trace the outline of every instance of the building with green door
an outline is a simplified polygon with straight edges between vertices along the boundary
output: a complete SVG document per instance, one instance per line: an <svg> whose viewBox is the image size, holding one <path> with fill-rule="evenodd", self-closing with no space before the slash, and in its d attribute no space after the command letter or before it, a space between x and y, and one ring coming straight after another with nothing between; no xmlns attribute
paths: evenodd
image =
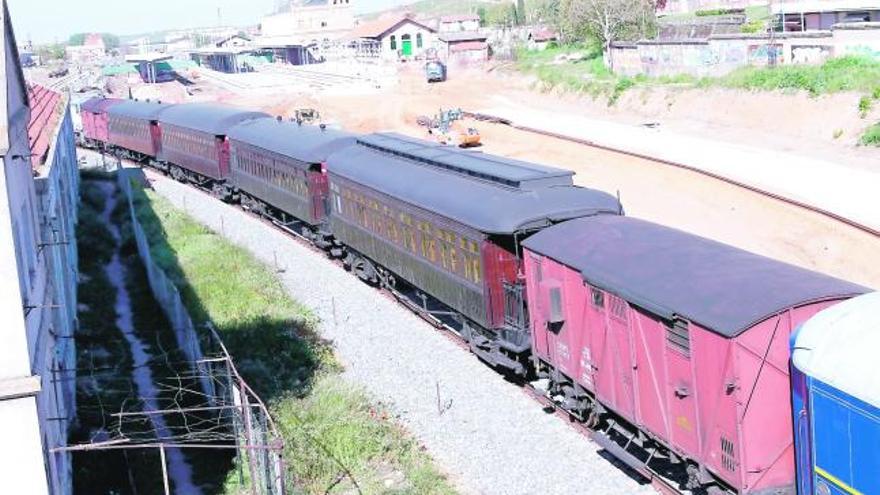
<svg viewBox="0 0 880 495"><path fill-rule="evenodd" d="M409 16L393 16L383 17L356 27L352 34L352 38L360 40L373 42L379 49L377 53L379 57L388 60L408 60L424 58L428 49L437 49L437 34L435 29Z"/></svg>

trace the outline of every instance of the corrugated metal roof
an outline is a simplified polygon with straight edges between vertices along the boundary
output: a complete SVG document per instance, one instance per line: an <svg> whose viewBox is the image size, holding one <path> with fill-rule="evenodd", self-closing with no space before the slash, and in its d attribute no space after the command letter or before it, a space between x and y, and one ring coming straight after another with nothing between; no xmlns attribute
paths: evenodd
<svg viewBox="0 0 880 495"><path fill-rule="evenodd" d="M447 32L438 34L438 39L444 42L478 41L484 41L487 39L487 35L479 32L472 32Z"/></svg>
<svg viewBox="0 0 880 495"><path fill-rule="evenodd" d="M163 110L159 118L160 123L173 125L214 135L223 135L233 126L243 121L258 118L269 118L266 113L242 110L234 107L208 103L191 103L171 106L167 109Z"/></svg>
<svg viewBox="0 0 880 495"><path fill-rule="evenodd" d="M93 97L87 100L80 105L80 108L85 111L92 113L104 113L111 107L120 104L126 100L114 98Z"/></svg>
<svg viewBox="0 0 880 495"><path fill-rule="evenodd" d="M306 125L272 119L257 119L240 123L229 130L228 135L231 140L248 144L273 152L288 156L305 163L315 164L325 162L327 156L343 146L353 143L356 136L347 132L328 129L322 129L318 126Z"/></svg>
<svg viewBox="0 0 880 495"><path fill-rule="evenodd" d="M356 145L345 147L330 156L327 161L331 176L339 176L377 191L489 234L509 234L526 229L540 228L567 219L596 214L618 214L621 210L619 203L613 196L600 191L568 185L536 187L530 190L507 187L495 182L484 180L445 168L429 165L400 153L382 150L359 141ZM488 155L471 154L475 160Z"/></svg>
<svg viewBox="0 0 880 495"><path fill-rule="evenodd" d="M880 346L880 292L874 292L841 303L822 311L802 325L794 338L792 360L795 367L805 373L852 396L880 408L880 382L877 378L877 350Z"/></svg>
<svg viewBox="0 0 880 495"><path fill-rule="evenodd" d="M28 93L30 109L30 120L28 126L28 135L32 158L32 166L36 169L45 162L56 130L60 124L64 110L64 100L60 93L50 90L42 86L33 84L28 86Z"/></svg>
<svg viewBox="0 0 880 495"><path fill-rule="evenodd" d="M725 337L735 337L752 326L782 311L808 303L843 298L868 292L865 287L764 257L730 246L674 229L628 217L601 216L574 220L543 230L523 242L525 247L579 271L588 283L618 295L636 305L664 318L683 317Z"/></svg>
<svg viewBox="0 0 880 495"><path fill-rule="evenodd" d="M121 116L137 119L146 120L157 120L159 115L165 110L173 105L154 102L146 102L130 100L126 100L119 104L113 106L106 112L110 115Z"/></svg>
<svg viewBox="0 0 880 495"><path fill-rule="evenodd" d="M475 51L479 51L486 50L488 46L486 42L478 41L467 41L465 42L455 43L450 46L450 51L454 52Z"/></svg>

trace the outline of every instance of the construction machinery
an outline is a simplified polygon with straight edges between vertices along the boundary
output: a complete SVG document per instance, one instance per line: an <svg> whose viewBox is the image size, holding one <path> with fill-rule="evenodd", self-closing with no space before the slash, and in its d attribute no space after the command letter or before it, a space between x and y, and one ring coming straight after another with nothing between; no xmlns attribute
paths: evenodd
<svg viewBox="0 0 880 495"><path fill-rule="evenodd" d="M434 117L422 116L418 117L417 123L426 128L429 139L445 145L452 145L464 148L466 147L477 146L481 144L481 136L479 132L476 128L466 126L463 121L463 113L461 109L455 109L445 110L441 109Z"/></svg>

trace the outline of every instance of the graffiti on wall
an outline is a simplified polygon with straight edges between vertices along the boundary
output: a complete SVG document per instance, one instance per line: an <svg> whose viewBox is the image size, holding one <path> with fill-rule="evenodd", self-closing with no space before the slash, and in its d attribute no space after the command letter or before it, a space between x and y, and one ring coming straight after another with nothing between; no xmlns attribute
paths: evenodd
<svg viewBox="0 0 880 495"><path fill-rule="evenodd" d="M777 65L783 63L783 45L766 43L767 44L749 45L748 50L748 60L751 65Z"/></svg>
<svg viewBox="0 0 880 495"><path fill-rule="evenodd" d="M791 51L791 62L795 64L818 64L823 62L831 56L832 52L832 47L825 45L819 46L792 46Z"/></svg>

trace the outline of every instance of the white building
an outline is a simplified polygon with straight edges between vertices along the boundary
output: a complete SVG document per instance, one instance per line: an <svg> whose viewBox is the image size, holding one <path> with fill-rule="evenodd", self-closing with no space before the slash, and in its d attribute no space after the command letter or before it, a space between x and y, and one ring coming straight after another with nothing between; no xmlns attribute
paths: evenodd
<svg viewBox="0 0 880 495"><path fill-rule="evenodd" d="M6 88L0 97L3 127L0 136L0 323L0 448L0 473L4 493L27 494L67 494L72 492L70 455L52 450L66 445L68 431L75 412L75 361L73 336L76 325L77 257L74 228L77 206L78 177L72 125L68 102L63 95L41 88L28 89L23 78L5 0L3 4L2 58L0 63Z"/></svg>
<svg viewBox="0 0 880 495"><path fill-rule="evenodd" d="M352 32L352 37L359 40L374 43L378 52L379 57L388 60L404 60L418 58L423 58L428 50L437 50L437 35L436 30L408 16L404 15L384 17L372 22L360 25Z"/></svg>
<svg viewBox="0 0 880 495"><path fill-rule="evenodd" d="M439 19L438 30L439 33L457 32L471 32L479 30L480 26L480 17L475 14L464 14L460 15L454 15L444 16Z"/></svg>
<svg viewBox="0 0 880 495"><path fill-rule="evenodd" d="M294 0L289 3L286 11L264 17L261 22L260 31L263 42L270 43L274 40L283 40L288 41L295 38L303 45L318 44L339 39L347 35L355 25L354 12L350 0Z"/></svg>

